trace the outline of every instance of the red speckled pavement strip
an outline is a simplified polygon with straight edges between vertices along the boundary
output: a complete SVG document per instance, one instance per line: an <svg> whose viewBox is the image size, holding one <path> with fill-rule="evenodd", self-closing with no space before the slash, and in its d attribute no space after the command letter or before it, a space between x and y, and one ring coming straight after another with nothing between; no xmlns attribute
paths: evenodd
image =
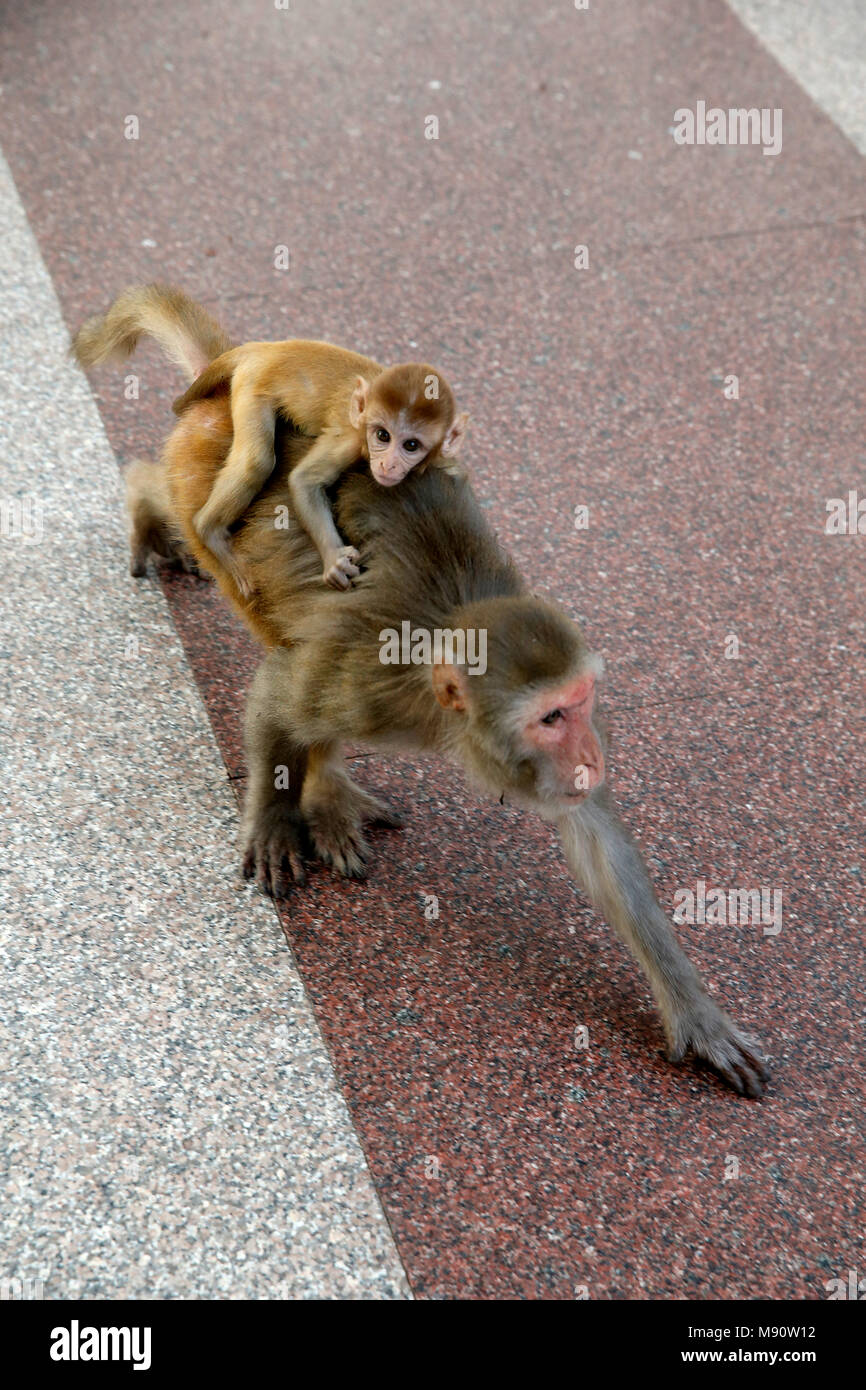
<svg viewBox="0 0 866 1390"><path fill-rule="evenodd" d="M701 879L713 887L781 889L785 920L777 937L749 925L679 928L711 988L767 1043L775 1078L763 1105L743 1103L708 1077L668 1067L647 987L608 929L577 897L548 829L509 809L472 800L458 776L436 764L366 762L361 775L410 813L403 835L378 835L372 879L359 887L321 870L283 918L416 1294L432 1297L614 1297L823 1298L826 1280L866 1266L863 1238L863 958L858 913L863 869L863 537L824 535L826 499L863 489L863 170L855 149L719 0L530 8L513 0L407 6L400 0L296 0L288 13L252 1L127 6L55 3L7 8L2 142L70 325L103 306L122 284L158 277L177 282L215 308L238 337L324 336L392 361L418 353L441 364L473 417L469 462L492 518L536 589L565 603L607 659L614 788L650 859L662 902ZM167 591L233 777L242 777L238 719L256 650L210 589L180 578ZM124 400L122 372L93 377L109 435L122 460L159 448L178 379L149 349L138 360L140 400ZM784 109L784 149L775 159L746 147L677 147L670 133L674 111L696 104ZM274 271L274 247L290 247L290 272ZM589 268L574 269L575 245L588 246ZM590 1050L575 1049L576 1026L589 1027ZM124 139L126 116L139 117L139 139ZM423 136L428 115L439 116L439 140ZM724 659L729 633L739 638L739 660ZM574 530L579 504L589 507L589 529ZM423 896L434 894L440 916L427 921ZM729 374L739 377L739 400L723 393Z"/></svg>

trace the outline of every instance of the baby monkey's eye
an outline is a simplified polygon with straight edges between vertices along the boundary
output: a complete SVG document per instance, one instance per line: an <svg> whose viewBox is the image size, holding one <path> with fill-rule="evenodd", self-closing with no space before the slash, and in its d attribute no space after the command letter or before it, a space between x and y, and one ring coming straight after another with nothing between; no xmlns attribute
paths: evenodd
<svg viewBox="0 0 866 1390"><path fill-rule="evenodd" d="M376 429L375 434L378 441L382 443L386 443L390 442L391 437L386 428L380 426Z"/></svg>
<svg viewBox="0 0 866 1390"><path fill-rule="evenodd" d="M404 442L403 448L407 452L412 453L421 448L421 444L419 440L415 438L410 438Z"/></svg>
<svg viewBox="0 0 866 1390"><path fill-rule="evenodd" d="M557 708L551 711L542 718L540 722L545 725L553 725L559 720L565 718L562 710Z"/></svg>

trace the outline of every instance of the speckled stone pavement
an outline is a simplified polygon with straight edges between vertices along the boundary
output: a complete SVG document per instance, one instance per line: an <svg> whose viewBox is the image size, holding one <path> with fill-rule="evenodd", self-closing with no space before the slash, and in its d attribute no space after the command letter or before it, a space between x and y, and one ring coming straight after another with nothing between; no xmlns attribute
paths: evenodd
<svg viewBox="0 0 866 1390"><path fill-rule="evenodd" d="M272 908L238 882L235 847L237 808L201 701L158 585L129 579L117 469L85 379L66 359L67 338L58 304L4 163L0 162L0 316L4 349L0 380L3 496L24 504L16 530L5 525L2 547L2 762L5 793L0 931L0 1174L0 1279L41 1279L46 1297L239 1298L394 1296L407 1292L402 1270L316 1023Z"/></svg>
<svg viewBox="0 0 866 1390"><path fill-rule="evenodd" d="M431 762L361 760L361 776L409 812L403 836L380 836L371 880L349 886L322 870L282 917L310 1006L277 935L274 912L240 885L230 780L243 786L240 713L257 650L210 588L184 576L164 582L182 653L154 582L129 582L107 449L81 377L61 362L56 305L43 284L37 310L14 274L0 300L11 319L3 497L26 487L69 520L58 546L2 546L12 708L24 732L11 742L12 882L3 1114L11 1127L0 1274L51 1275L47 1294L400 1294L404 1288L371 1177L413 1292L422 1297L637 1298L822 1298L826 1281L865 1267L863 1110L864 535L825 535L827 499L866 494L863 435L864 19L844 0L813 31L797 6L735 4L755 33L719 0L527 5L292 0L287 12L253 0L128 7L50 3L6 9L0 139L68 327L104 306L121 285L159 276L204 299L238 338L315 335L391 360L421 355L442 364L473 419L468 460L492 519L537 591L564 603L606 658L614 790L648 857L662 903L695 886L781 891L783 926L697 924L678 931L715 994L767 1044L775 1079L762 1105L744 1103L702 1074L668 1067L648 990L623 948L574 891L549 829L509 808L474 800L457 774ZM125 398L123 371L101 370L91 380L108 440L121 461L159 449L179 380L150 348L133 361L139 398ZM674 111L697 103L784 110L782 151L674 144ZM45 691L60 688L68 716L45 714ZM225 762L219 769L191 671Z"/></svg>

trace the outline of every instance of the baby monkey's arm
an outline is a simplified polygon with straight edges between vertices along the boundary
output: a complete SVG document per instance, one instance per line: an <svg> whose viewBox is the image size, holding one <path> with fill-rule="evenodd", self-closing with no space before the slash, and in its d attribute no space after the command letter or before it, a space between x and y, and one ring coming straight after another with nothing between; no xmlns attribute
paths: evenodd
<svg viewBox="0 0 866 1390"><path fill-rule="evenodd" d="M290 474L289 485L295 513L319 551L323 564L323 581L338 589L348 589L360 572L358 551L344 544L334 523L325 492L359 457L359 441L355 429L330 429L319 437L306 456Z"/></svg>

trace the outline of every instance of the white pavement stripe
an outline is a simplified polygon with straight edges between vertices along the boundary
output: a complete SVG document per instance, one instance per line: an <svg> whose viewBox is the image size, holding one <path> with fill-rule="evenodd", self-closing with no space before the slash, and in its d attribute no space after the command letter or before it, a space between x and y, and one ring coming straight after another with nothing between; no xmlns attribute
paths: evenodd
<svg viewBox="0 0 866 1390"><path fill-rule="evenodd" d="M763 44L855 145L862 154L866 154L866 0L727 0L728 4Z"/></svg>
<svg viewBox="0 0 866 1390"><path fill-rule="evenodd" d="M312 1012L272 907L239 882L236 808L215 741L158 584L129 578L117 469L86 380L66 357L67 335L54 291L5 162L0 158L0 316L4 346L0 367L0 758L4 768L0 876L0 1279L42 1279L45 1298L149 1298L408 1297L403 1270Z"/></svg>

